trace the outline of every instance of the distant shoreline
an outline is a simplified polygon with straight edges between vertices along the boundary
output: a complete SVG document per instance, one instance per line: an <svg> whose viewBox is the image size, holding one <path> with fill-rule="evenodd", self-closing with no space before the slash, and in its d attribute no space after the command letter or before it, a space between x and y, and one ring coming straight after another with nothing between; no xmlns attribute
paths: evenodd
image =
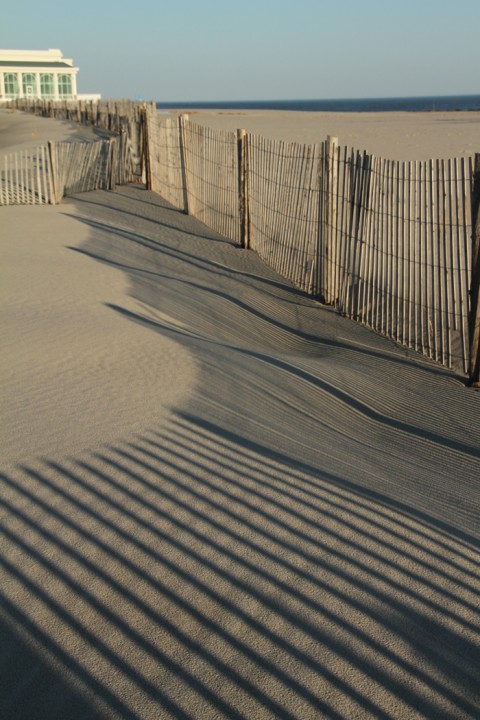
<svg viewBox="0 0 480 720"><path fill-rule="evenodd" d="M480 110L480 95L460 95L458 96L432 96L420 97L357 99L308 99L286 100L200 101L169 102L157 101L155 106L160 110L173 110L179 108L195 110L263 110L298 111L311 112L370 112L467 112Z"/></svg>

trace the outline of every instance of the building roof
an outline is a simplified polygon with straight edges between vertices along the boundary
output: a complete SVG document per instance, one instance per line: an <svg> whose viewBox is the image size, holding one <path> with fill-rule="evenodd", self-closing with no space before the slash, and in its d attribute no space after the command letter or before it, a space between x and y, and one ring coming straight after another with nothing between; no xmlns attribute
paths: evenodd
<svg viewBox="0 0 480 720"><path fill-rule="evenodd" d="M72 67L72 66L64 62L34 62L26 61L4 60L0 60L0 67L6 67L29 68L60 68L77 69Z"/></svg>

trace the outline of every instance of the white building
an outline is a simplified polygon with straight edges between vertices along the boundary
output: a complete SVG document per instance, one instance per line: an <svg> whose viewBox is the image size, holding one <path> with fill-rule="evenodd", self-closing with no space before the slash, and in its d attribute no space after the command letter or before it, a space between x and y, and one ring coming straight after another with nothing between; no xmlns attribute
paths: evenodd
<svg viewBox="0 0 480 720"><path fill-rule="evenodd" d="M0 50L0 101L26 97L34 99L59 100L68 100L75 99L96 100L100 99L100 95L78 95L77 90L77 75L79 68L73 66L73 60L64 58L60 50L54 49L43 51L15 50Z"/></svg>

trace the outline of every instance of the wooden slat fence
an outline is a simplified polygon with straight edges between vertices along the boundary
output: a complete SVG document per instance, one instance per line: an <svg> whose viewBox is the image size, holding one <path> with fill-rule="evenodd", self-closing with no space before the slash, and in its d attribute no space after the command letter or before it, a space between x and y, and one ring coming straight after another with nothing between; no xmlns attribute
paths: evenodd
<svg viewBox="0 0 480 720"><path fill-rule="evenodd" d="M241 237L239 199L239 152L236 134L207 128L186 121L186 117L172 118L157 114L148 116L148 160L147 187L163 196L166 200L179 209L196 217L213 229L238 243Z"/></svg>
<svg viewBox="0 0 480 720"><path fill-rule="evenodd" d="M181 146L185 175L186 200L188 213L196 217L208 226L236 243L240 243L238 146L236 133L215 130L182 120L180 124L182 134Z"/></svg>
<svg viewBox="0 0 480 720"><path fill-rule="evenodd" d="M340 312L371 327L376 331L449 367L466 371L468 359L468 323L471 256L471 211L469 199L472 180L472 163L466 158L419 162L401 162L385 160L343 148L336 148L336 183L332 190L336 212L324 237L333 241L331 248L323 242L323 268L333 263L335 272L322 273L331 282L323 291ZM324 205L332 206L331 199L325 198Z"/></svg>
<svg viewBox="0 0 480 720"><path fill-rule="evenodd" d="M473 166L472 213L472 250L470 294L469 336L470 346L469 371L469 383L472 387L480 388L480 153L475 155Z"/></svg>
<svg viewBox="0 0 480 720"><path fill-rule="evenodd" d="M110 171L109 167L110 157L110 143L106 140L92 143L86 142L65 142L55 143L55 188L57 197L62 197L88 191L100 189L108 189L110 185Z"/></svg>
<svg viewBox="0 0 480 720"><path fill-rule="evenodd" d="M33 148L28 148L0 156L0 205L20 205L51 204L59 203L63 197L83 192L100 189L110 189L134 180L133 160L130 153L130 144L126 135L119 136L93 142L59 142Z"/></svg>
<svg viewBox="0 0 480 720"><path fill-rule="evenodd" d="M135 181L142 177L144 169L145 133L146 115L151 109L146 103L126 100L108 101L107 102L34 100L25 98L8 101L6 107L33 113L40 116L69 121L96 127L105 134L114 134L122 136L122 146L130 164L130 169Z"/></svg>
<svg viewBox="0 0 480 720"><path fill-rule="evenodd" d="M240 131L237 138L231 133L218 133L178 118L150 115L148 134L151 162L151 187L183 212L189 212L229 238L256 251L262 259L300 289L337 308L339 312L448 367L467 372L469 351L468 321L471 268L471 229L472 160L466 158L403 162L386 160L338 145L333 137L315 146L275 141Z"/></svg>
<svg viewBox="0 0 480 720"><path fill-rule="evenodd" d="M147 134L148 139L147 174L147 187L161 195L176 208L186 211L187 207L186 203L185 170L182 166L181 145L181 129L178 119L166 117L157 114L149 116Z"/></svg>
<svg viewBox="0 0 480 720"><path fill-rule="evenodd" d="M119 132L117 137L93 143L61 143L5 156L0 162L0 204L58 202L64 194L114 186L138 178L138 172L145 173L147 185L180 210L192 214L231 240L256 251L262 259L299 288L336 308L341 313L446 366L465 372L478 360L469 359L473 334L480 321L470 311L471 282L480 274L472 269L472 214L473 158L406 162L390 161L338 145L333 137L315 146L269 140L240 131L236 134L204 128L181 118L164 116L144 106L124 115L121 106L63 106L55 110L57 117L74 118ZM43 107L42 112L53 112L52 107Z"/></svg>
<svg viewBox="0 0 480 720"><path fill-rule="evenodd" d="M315 281L319 256L318 233L321 166L320 147L315 145L302 145L265 139L259 136L247 135L248 208L249 216L249 246L269 265L305 292L316 294Z"/></svg>
<svg viewBox="0 0 480 720"><path fill-rule="evenodd" d="M52 182L48 151L46 145L38 147L26 148L12 153L8 153L0 156L0 206L21 204L36 205L52 203Z"/></svg>

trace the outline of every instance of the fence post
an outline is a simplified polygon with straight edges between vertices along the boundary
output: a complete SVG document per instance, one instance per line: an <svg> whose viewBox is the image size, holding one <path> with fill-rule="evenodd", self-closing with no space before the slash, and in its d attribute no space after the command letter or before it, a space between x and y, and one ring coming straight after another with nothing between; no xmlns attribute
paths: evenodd
<svg viewBox="0 0 480 720"><path fill-rule="evenodd" d="M141 109L140 116L140 131L142 134L142 149L141 164L142 176L145 172L145 185L147 190L152 190L151 151L149 120L151 116L146 105Z"/></svg>
<svg viewBox="0 0 480 720"><path fill-rule="evenodd" d="M186 123L188 122L189 116L187 114L179 116L179 137L180 155L181 169L184 204L184 213L188 215L190 210L189 205L188 183L187 176L186 149L185 140L186 132L185 134Z"/></svg>
<svg viewBox="0 0 480 720"><path fill-rule="evenodd" d="M108 182L107 183L108 190L114 191L116 187L116 180L117 158L117 138L111 136L108 140L109 162Z"/></svg>
<svg viewBox="0 0 480 720"><path fill-rule="evenodd" d="M238 181L239 203L240 233L240 242L242 247L246 249L250 248L249 216L248 179L247 156L247 137L245 129L237 129L238 166Z"/></svg>
<svg viewBox="0 0 480 720"><path fill-rule="evenodd" d="M325 304L334 304L336 297L335 277L336 264L337 260L336 255L336 232L337 198L336 190L337 180L337 166L336 161L338 142L338 138L332 136L328 136L326 146L327 155L325 164L326 178L324 185L326 194L325 213L324 221L322 230L323 234L323 300Z"/></svg>
<svg viewBox="0 0 480 720"><path fill-rule="evenodd" d="M57 175L56 158L55 147L54 142L48 141L49 174L50 193L53 205L60 204L61 198L57 198Z"/></svg>
<svg viewBox="0 0 480 720"><path fill-rule="evenodd" d="M476 154L474 162L472 201L472 263L470 293L469 337L470 345L469 370L469 385L476 388L480 388L480 154Z"/></svg>

